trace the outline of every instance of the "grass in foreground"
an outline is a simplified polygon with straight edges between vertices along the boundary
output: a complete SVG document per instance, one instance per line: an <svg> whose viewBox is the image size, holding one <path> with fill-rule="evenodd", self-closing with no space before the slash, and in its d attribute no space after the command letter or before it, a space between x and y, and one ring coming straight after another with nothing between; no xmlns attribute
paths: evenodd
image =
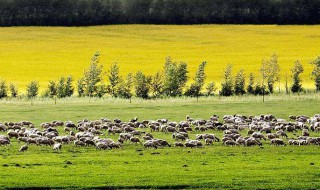
<svg viewBox="0 0 320 190"><path fill-rule="evenodd" d="M30 146L30 150L24 153L17 152L20 146L14 139L12 147L1 147L0 164L0 188L35 187L66 188L103 188L107 187L122 188L207 188L240 189L320 189L319 163L318 158L320 156L319 147L315 146L299 147L272 147L264 142L264 148L254 147L222 147L220 143L200 149L172 148L167 148L155 150L144 150L141 145L125 144L122 150L98 151L93 147L79 148L69 145L64 145L61 153L54 153L50 147L44 147ZM135 100L132 104L116 100L90 100L84 99L66 100L55 105L51 101L37 100L32 105L28 102L3 102L0 109L1 121L13 121L28 120L33 121L37 125L45 121L50 121L55 119L76 121L85 118L93 120L105 117L112 119L116 117L126 121L135 116L144 119L168 118L171 120L182 121L187 113L195 118L207 118L213 114L223 115L230 114L258 115L262 113L271 113L280 119L292 114L303 114L311 116L319 112L319 95L314 96L291 96L284 99L277 97L270 97L265 104L253 97L231 98L222 98L202 99L197 103L195 99L160 101L143 101ZM155 137L168 139L172 142L171 135L155 132ZM207 131L209 133L215 133L222 137L221 132ZM294 133L290 133L288 137L293 137ZM190 135L194 138L196 131Z"/></svg>

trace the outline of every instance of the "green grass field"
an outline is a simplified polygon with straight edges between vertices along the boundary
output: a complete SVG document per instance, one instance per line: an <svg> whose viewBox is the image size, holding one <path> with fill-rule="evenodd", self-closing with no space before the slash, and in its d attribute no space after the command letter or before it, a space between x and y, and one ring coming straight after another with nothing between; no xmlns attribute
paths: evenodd
<svg viewBox="0 0 320 190"><path fill-rule="evenodd" d="M264 148L254 147L224 147L219 143L199 149L177 148L163 148L155 150L146 150L140 145L133 145L126 143L121 150L100 151L92 147L80 148L73 145L63 145L62 152L53 152L52 147L30 146L28 151L24 153L18 153L20 145L14 139L11 147L0 147L0 188L33 188L37 187L58 188L126 188L188 188L243 189L320 189L320 160L320 147L316 146L287 147L273 147L263 140ZM131 104L124 100L112 99L79 99L75 98L59 100L55 106L52 100L38 99L32 102L22 100L18 101L2 100L0 109L1 121L11 121L30 120L38 126L41 122L56 120L71 120L75 121L85 118L92 120L106 117L111 119L119 118L125 121L137 116L141 119L151 119L166 118L176 121L184 120L186 114L196 118L202 118L206 119L215 114L222 116L226 114L239 114L248 115L273 114L278 118L286 118L293 114L301 114L312 116L319 112L319 94L300 96L268 96L265 103L261 102L261 97L250 97L246 96L226 98L213 97L209 98L200 98L199 103L193 98L143 101L135 98ZM163 138L173 142L170 134L164 134L160 132L152 132L156 138ZM223 133L215 131L207 131L207 133L214 133L221 137ZM194 139L196 132L192 132L190 136ZM299 134L289 133L289 138ZM312 136L320 136L313 132ZM118 136L109 136L114 139Z"/></svg>
<svg viewBox="0 0 320 190"><path fill-rule="evenodd" d="M198 65L203 61L207 61L208 65L206 70L208 75L207 81L220 82L226 65L230 63L234 65L234 72L244 68L248 78L250 71L258 74L262 59L268 59L274 53L278 54L281 71L281 80L283 85L286 76L290 79L290 69L296 60L300 60L305 68L302 78L304 87L313 88L313 83L310 78L312 67L309 63L319 55L320 39L320 26L288 26L266 25L202 25L180 26L148 25L116 25L112 26L78 27L16 27L0 28L0 78L16 83L19 89L24 92L26 84L32 80L39 80L42 89L46 87L49 80L54 80L63 75L71 75L78 79L83 74L83 70L87 67L93 54L99 49L102 56L101 62L107 70L112 62L119 62L122 75L140 70L148 74L153 74L158 70L162 69L166 57L170 55L175 62L184 61L188 63L191 79Z"/></svg>

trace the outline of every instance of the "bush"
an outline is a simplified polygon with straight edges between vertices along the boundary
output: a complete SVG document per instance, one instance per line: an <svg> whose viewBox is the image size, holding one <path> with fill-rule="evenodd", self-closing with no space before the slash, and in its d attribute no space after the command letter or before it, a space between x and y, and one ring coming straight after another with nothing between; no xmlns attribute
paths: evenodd
<svg viewBox="0 0 320 190"><path fill-rule="evenodd" d="M34 98L38 95L39 85L37 81L31 81L27 86L27 96L29 99Z"/></svg>
<svg viewBox="0 0 320 190"><path fill-rule="evenodd" d="M18 95L18 91L15 85L11 83L10 85L10 89L11 97L16 98Z"/></svg>
<svg viewBox="0 0 320 190"><path fill-rule="evenodd" d="M230 64L228 64L226 69L225 72L224 76L224 80L221 84L221 91L219 92L221 96L232 96L234 93L233 87L234 88L232 80L232 67L234 67Z"/></svg>
<svg viewBox="0 0 320 190"><path fill-rule="evenodd" d="M137 97L145 99L148 99L149 97L148 95L150 86L151 78L152 77L147 77L142 71L138 71L136 74L135 79L135 92Z"/></svg>
<svg viewBox="0 0 320 190"><path fill-rule="evenodd" d="M0 99L5 98L8 96L7 93L7 86L5 81L3 80L1 80L0 83Z"/></svg>

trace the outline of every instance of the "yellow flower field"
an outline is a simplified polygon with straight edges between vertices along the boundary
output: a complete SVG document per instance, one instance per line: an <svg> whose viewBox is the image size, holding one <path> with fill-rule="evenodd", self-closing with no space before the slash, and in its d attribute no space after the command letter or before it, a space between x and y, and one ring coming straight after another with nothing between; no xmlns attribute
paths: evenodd
<svg viewBox="0 0 320 190"><path fill-rule="evenodd" d="M207 82L212 81L220 83L226 65L230 63L234 65L234 73L243 67L247 77L251 71L258 75L262 59L269 59L273 53L278 54L281 71L281 79L283 84L286 76L290 77L290 70L295 60L300 60L306 69L302 75L303 87L314 88L311 78L312 65L308 63L320 54L320 26L288 26L266 25L203 25L181 26L149 25L114 25L112 26L78 27L16 27L0 28L0 77L8 82L14 82L20 90L25 88L26 84L32 80L39 80L41 88L46 87L49 80L54 80L61 76L71 75L76 79L80 78L85 68L89 65L91 57L98 50L101 54L101 61L106 71L112 62L118 62L122 75L140 70L151 75L162 68L166 57L170 55L174 61L184 61L188 63L191 79L198 65L203 61L209 62L206 70L208 75Z"/></svg>

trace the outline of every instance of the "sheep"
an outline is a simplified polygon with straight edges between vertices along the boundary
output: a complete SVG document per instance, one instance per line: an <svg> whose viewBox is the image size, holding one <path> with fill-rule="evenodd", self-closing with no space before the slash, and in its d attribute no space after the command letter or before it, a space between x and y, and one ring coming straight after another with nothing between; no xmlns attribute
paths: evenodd
<svg viewBox="0 0 320 190"><path fill-rule="evenodd" d="M273 138L273 140L272 138L270 142L272 143L270 143L271 145L280 146L280 145L285 146L286 145L284 141L281 139L277 138Z"/></svg>
<svg viewBox="0 0 320 190"><path fill-rule="evenodd" d="M19 152L24 152L28 150L28 145L24 144L26 145L21 146L19 150Z"/></svg>
<svg viewBox="0 0 320 190"><path fill-rule="evenodd" d="M130 140L131 143L141 143L140 139L136 137L131 137Z"/></svg>
<svg viewBox="0 0 320 190"><path fill-rule="evenodd" d="M303 129L302 132L302 136L310 136L310 134L308 130L307 129Z"/></svg>
<svg viewBox="0 0 320 190"><path fill-rule="evenodd" d="M9 138L9 139L14 137L15 138L17 139L19 137L18 132L11 130L10 129L7 133L7 134Z"/></svg>
<svg viewBox="0 0 320 190"><path fill-rule="evenodd" d="M250 137L252 138L248 138L245 142L245 146L254 146L259 145L257 146L262 146L262 143L258 140L254 138Z"/></svg>
<svg viewBox="0 0 320 190"><path fill-rule="evenodd" d="M242 137L238 137L236 140L236 143L239 145L245 145L245 141L246 139Z"/></svg>
<svg viewBox="0 0 320 190"><path fill-rule="evenodd" d="M280 138L279 137L279 135L277 134L272 133L268 133L266 134L268 139Z"/></svg>
<svg viewBox="0 0 320 190"><path fill-rule="evenodd" d="M213 143L213 139L209 138L206 138L205 140L205 144L208 145L212 145Z"/></svg>
<svg viewBox="0 0 320 190"><path fill-rule="evenodd" d="M74 142L75 147L76 146L81 146L79 147L84 146L86 145L83 141L77 140L75 141Z"/></svg>
<svg viewBox="0 0 320 190"><path fill-rule="evenodd" d="M289 141L288 139L288 144L291 145L300 145L300 144L299 140L290 139Z"/></svg>
<svg viewBox="0 0 320 190"><path fill-rule="evenodd" d="M150 140L144 143L144 145L145 148L153 148L157 149L158 148L157 143L153 142L155 141Z"/></svg>
<svg viewBox="0 0 320 190"><path fill-rule="evenodd" d="M175 147L184 147L184 144L181 142L176 142L174 143Z"/></svg>
<svg viewBox="0 0 320 190"><path fill-rule="evenodd" d="M288 135L282 130L280 130L276 132L276 134L282 137L284 137L288 138Z"/></svg>
<svg viewBox="0 0 320 190"><path fill-rule="evenodd" d="M56 151L61 151L62 146L61 143L57 143L53 145L53 150Z"/></svg>
<svg viewBox="0 0 320 190"><path fill-rule="evenodd" d="M263 139L266 140L266 139L263 134L258 132L255 132L250 136L253 137L256 139L260 139L259 140Z"/></svg>
<svg viewBox="0 0 320 190"><path fill-rule="evenodd" d="M233 146L240 145L233 140L226 140L227 141L223 142L223 145L228 146Z"/></svg>

